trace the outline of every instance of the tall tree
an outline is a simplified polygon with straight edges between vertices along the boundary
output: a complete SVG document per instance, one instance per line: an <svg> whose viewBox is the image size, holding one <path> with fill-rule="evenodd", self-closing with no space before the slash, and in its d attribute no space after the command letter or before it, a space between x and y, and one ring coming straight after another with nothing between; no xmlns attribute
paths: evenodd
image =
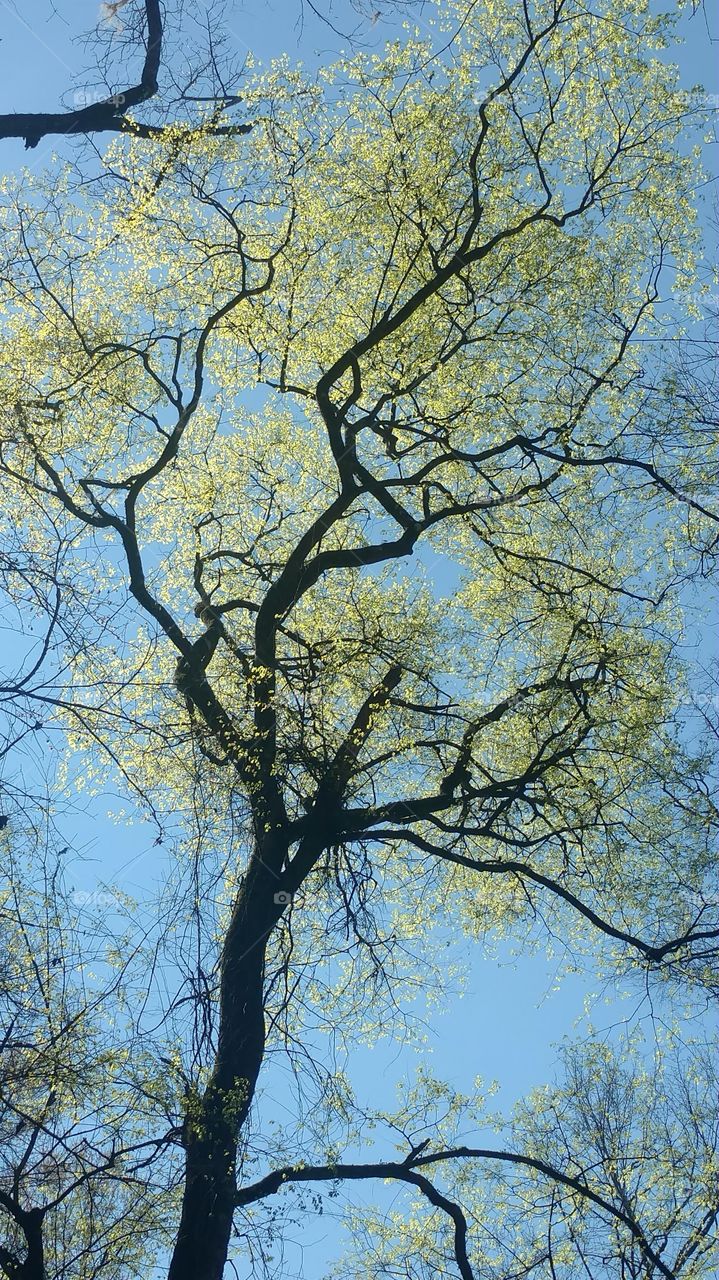
<svg viewBox="0 0 719 1280"><path fill-rule="evenodd" d="M193 852L186 884L186 985L165 1011L181 1047L163 1045L175 1101L134 1080L128 1128L175 1106L175 1123L156 1135L155 1161L178 1211L169 1280L221 1280L240 1210L287 1183L388 1176L413 1186L451 1225L435 1250L430 1233L400 1276L452 1265L469 1280L490 1256L468 1228L473 1193L459 1167L530 1170L529 1190L511 1182L497 1225L507 1249L514 1205L533 1197L519 1275L617 1264L630 1276L698 1275L714 1225L708 1174L696 1196L654 1187L645 1212L641 1179L617 1175L617 1160L641 1160L634 1130L616 1155L617 1107L598 1136L586 1120L599 1095L621 1103L623 1086L613 1067L577 1068L576 1089L548 1132L517 1123L526 1151L444 1145L441 1127L390 1164L295 1158L253 1183L245 1160L251 1110L269 1045L303 1043L330 1018L352 1046L432 970L439 921L453 936L524 930L543 914L605 967L709 983L719 935L711 842L717 816L706 786L706 756L687 745L686 706L690 699L677 633L682 601L715 549L717 524L704 416L682 388L661 341L664 303L678 326L700 247L691 202L697 166L684 141L701 108L653 53L671 28L641 0L588 10L576 0L502 1L441 9L439 42L412 36L379 56L357 55L310 79L281 65L243 84L243 136L213 109L148 135L129 124L80 187L74 167L3 193L2 483L8 510L20 513L26 546L43 551L60 540L72 564L73 620L54 699L71 748L87 752L88 773L114 770L163 828L182 825ZM73 1272L57 1250L50 1275L97 1274L118 1264L110 1246L106 1259ZM426 1172L448 1164L466 1198L465 1209ZM33 1274L28 1260L0 1256L6 1275ZM97 1159L88 1186L131 1155ZM20 1212L51 1204L41 1179Z"/></svg>

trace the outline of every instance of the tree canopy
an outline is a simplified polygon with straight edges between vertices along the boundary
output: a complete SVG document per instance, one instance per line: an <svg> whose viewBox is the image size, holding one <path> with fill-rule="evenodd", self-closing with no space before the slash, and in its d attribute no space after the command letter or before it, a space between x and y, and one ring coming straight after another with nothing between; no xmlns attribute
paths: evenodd
<svg viewBox="0 0 719 1280"><path fill-rule="evenodd" d="M450 0L380 53L360 50L309 73L282 60L226 83L212 60L207 93L160 94L168 17L154 4L131 6L131 52L145 51L137 89L58 118L0 117L0 136L89 135L94 146L2 186L0 213L2 583L8 607L41 629L41 640L2 682L9 770L1 846L0 1271L10 1280L86 1280L167 1274L173 1280L280 1274L282 1233L328 1189L339 1204L357 1180L378 1187L371 1211L346 1209L354 1246L339 1275L701 1280L717 1261L715 1076L702 1009L717 989L718 893L711 769L717 702L686 641L686 618L708 588L717 542L715 411L697 328L705 265L697 201L707 97L682 88L667 53L675 21L641 0L585 5L578 0ZM556 940L611 988L644 991L662 1014L656 1040L598 1038L564 1047L559 1078L501 1119L482 1090L463 1097L420 1062L394 1114L357 1095L339 1064L388 1029L419 1042L412 1005L418 989L452 1006L456 957L469 966L487 939L533 948ZM151 930L118 898L118 922L77 923L53 793L80 769L84 788L124 790L129 846L134 813L154 821L164 881ZM269 1060L286 1056L303 1099L285 1132L268 1131L258 1101ZM44 732L61 746L45 791L30 769L24 795L12 769Z"/></svg>

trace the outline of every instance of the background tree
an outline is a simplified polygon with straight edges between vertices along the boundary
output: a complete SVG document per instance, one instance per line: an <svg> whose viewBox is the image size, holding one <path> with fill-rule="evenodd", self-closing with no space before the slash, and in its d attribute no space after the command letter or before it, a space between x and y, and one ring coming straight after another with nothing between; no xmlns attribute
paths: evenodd
<svg viewBox="0 0 719 1280"><path fill-rule="evenodd" d="M521 938L550 912L554 931L595 952L599 971L711 984L719 933L706 753L687 742L688 687L677 630L688 583L705 570L717 540L705 422L654 342L668 290L689 292L699 248L690 199L697 171L683 139L702 107L653 54L671 27L637 0L616 11L559 2L443 9L443 53L414 35L379 56L357 55L312 79L280 66L243 83L244 134L207 111L153 133L130 126L80 187L73 167L3 194L2 474L8 510L20 511L28 547L67 546L76 605L54 700L71 749L86 752L89 772L115 771L164 828L185 824L172 915L188 927L169 968L180 989L156 1000L151 1073L162 1056L170 1081L161 1105L136 1075L122 1089L120 1114L80 1187L103 1197L119 1140L133 1204L146 1206L147 1249L163 1250L168 1196L177 1216L170 1280L219 1280L233 1252L243 1209L287 1183L388 1176L410 1185L443 1217L404 1245L398 1275L495 1270L570 1275L601 1265L632 1275L701 1275L715 1221L703 1130L674 1182L664 1160L648 1193L639 1171L647 1130L664 1152L677 1110L639 1105L631 1135L618 1128L643 1089L594 1049L574 1071L567 1101L549 1100L533 1128L520 1112L515 1151L446 1141L439 1121L417 1142L407 1111L402 1160L354 1164L336 1152L335 1115L343 1107L353 1142L365 1135L361 1109L338 1081L282 1166L252 1182L252 1104L268 1051L313 1054L317 1030L332 1024L349 1050L405 1004L418 981L443 983L440 938L510 931ZM491 1247L469 1229L485 1215L473 1204L507 1167ZM110 1245L77 1275L141 1265ZM447 1166L461 1199L431 1179ZM132 1161L138 1131L154 1159ZM21 1265L15 1231L4 1270ZM71 1274L59 1248L50 1274ZM112 1049L110 1078L129 1050ZM40 1199L27 1188L22 1213Z"/></svg>
<svg viewBox="0 0 719 1280"><path fill-rule="evenodd" d="M17 807L3 837L0 921L3 960L0 975L0 1003L3 1035L0 1044L0 1211L2 1218L0 1273L12 1280L44 1280L48 1276L115 1277L146 1272L164 1232L160 1208L167 1193L156 1161L157 1176L147 1174L148 1163L172 1138L168 1124L161 1128L161 1066L135 1032L128 1004L141 993L137 941L113 937L113 952L99 911L95 920L86 896L68 891L63 865L68 849L59 849L45 815L23 817Z"/></svg>

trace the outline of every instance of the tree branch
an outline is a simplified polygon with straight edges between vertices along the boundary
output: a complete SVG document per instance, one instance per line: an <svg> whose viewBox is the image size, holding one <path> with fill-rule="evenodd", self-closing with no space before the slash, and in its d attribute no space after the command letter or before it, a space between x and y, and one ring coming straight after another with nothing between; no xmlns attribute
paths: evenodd
<svg viewBox="0 0 719 1280"><path fill-rule="evenodd" d="M626 1227L639 1246L646 1259L668 1280L676 1280L676 1276L651 1247L642 1229L632 1214L618 1207L593 1190L578 1177L562 1172L545 1161L517 1153L492 1149L459 1147L430 1154L412 1154L403 1162L382 1162L362 1164L288 1166L272 1172L257 1182L238 1190L236 1200L238 1207L256 1202L276 1192L289 1183L377 1179L393 1179L417 1186L430 1201L449 1215L455 1224L455 1250L461 1276L474 1280L466 1252L466 1219L459 1207L439 1193L432 1183L417 1172L421 1168L459 1159L496 1161L534 1170L552 1181L573 1191Z"/></svg>
<svg viewBox="0 0 719 1280"><path fill-rule="evenodd" d="M35 148L43 137L51 134L71 135L123 130L136 131L135 125L123 119L128 110L154 97L158 89L158 77L161 61L163 34L163 23L160 0L145 0L145 57L140 78L137 83L98 102L65 112L10 113L0 115L0 138L23 138L27 149Z"/></svg>

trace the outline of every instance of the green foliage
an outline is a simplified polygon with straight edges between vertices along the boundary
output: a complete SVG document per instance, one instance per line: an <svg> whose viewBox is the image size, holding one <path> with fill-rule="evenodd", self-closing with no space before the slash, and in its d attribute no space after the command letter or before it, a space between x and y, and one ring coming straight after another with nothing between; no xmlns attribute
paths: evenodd
<svg viewBox="0 0 719 1280"><path fill-rule="evenodd" d="M442 5L434 33L342 61L310 79L280 63L243 85L247 135L217 132L217 117L115 140L82 185L73 166L1 191L1 487L7 510L20 513L23 554L44 567L61 547L64 637L58 641L54 721L90 789L118 782L177 854L159 915L170 922L157 946L179 991L167 997L147 960L153 1035L133 1011L125 966L151 949L116 943L120 976L98 1008L34 961L21 921L37 913L32 891L16 884L7 972L10 1072L21 1083L23 1117L64 1156L32 1176L22 1196L66 1214L80 1241L75 1265L55 1242L48 1276L136 1275L173 1232L182 1158L185 1220L229 1236L238 1143L241 1182L262 1147L247 1118L266 1052L313 1055L329 1028L348 1052L381 1035L398 1006L409 1028L420 1000L446 1000L469 945L510 937L521 948L554 936L605 980L652 983L666 1000L699 1000L716 986L716 810L706 782L710 755L695 721L712 722L686 668L685 622L715 547L714 466L703 408L687 394L664 338L667 309L677 338L692 321L682 302L700 267L701 243L693 206L702 100L679 91L675 70L660 57L673 26L641 0L623 2ZM714 1223L707 1134L685 1066L622 1067L603 1044L567 1053L566 1080L520 1109L509 1133L525 1164L443 1155L472 1243L441 1199L380 1215L361 1249L356 1275L574 1275L699 1278L709 1256ZM328 1064L313 1071L321 1100L297 1139L274 1144L294 1179L313 1141L335 1180L370 1120ZM397 1116L372 1119L400 1133L414 1160L418 1130L437 1150L488 1118L424 1073ZM205 1152L217 1125L233 1148L218 1174ZM28 1167L12 1138L5 1177ZM27 577L9 572L10 590L24 603ZM59 911L54 883L40 895L45 913ZM129 1213L142 1221L136 1247L125 1238ZM128 1019L109 1033L111 996Z"/></svg>

